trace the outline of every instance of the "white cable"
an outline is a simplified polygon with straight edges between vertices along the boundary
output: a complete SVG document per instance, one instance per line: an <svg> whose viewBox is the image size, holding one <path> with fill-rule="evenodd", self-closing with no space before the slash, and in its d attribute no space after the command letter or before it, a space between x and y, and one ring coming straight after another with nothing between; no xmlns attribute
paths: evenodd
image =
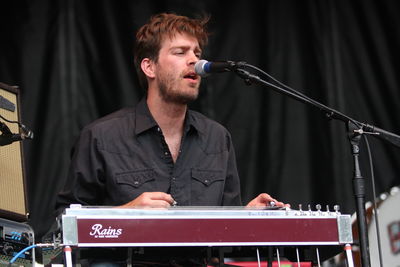
<svg viewBox="0 0 400 267"><path fill-rule="evenodd" d="M277 258L278 263L278 267L281 267L280 263L280 259L279 250L280 249L276 248Z"/></svg>
<svg viewBox="0 0 400 267"><path fill-rule="evenodd" d="M320 260L319 250L317 246L316 251L317 257L318 267L321 267Z"/></svg>
<svg viewBox="0 0 400 267"><path fill-rule="evenodd" d="M354 264L352 254L352 248L350 244L346 244L345 247L346 255L348 266L349 267L354 267Z"/></svg>
<svg viewBox="0 0 400 267"><path fill-rule="evenodd" d="M72 250L70 246L66 246L64 247L65 259L66 263L66 267L73 267L72 262Z"/></svg>
<svg viewBox="0 0 400 267"><path fill-rule="evenodd" d="M261 265L259 253L259 249L258 248L256 249L257 255L258 267L261 267Z"/></svg>
<svg viewBox="0 0 400 267"><path fill-rule="evenodd" d="M297 262L298 267L301 267L300 263L299 252L298 248L296 247Z"/></svg>

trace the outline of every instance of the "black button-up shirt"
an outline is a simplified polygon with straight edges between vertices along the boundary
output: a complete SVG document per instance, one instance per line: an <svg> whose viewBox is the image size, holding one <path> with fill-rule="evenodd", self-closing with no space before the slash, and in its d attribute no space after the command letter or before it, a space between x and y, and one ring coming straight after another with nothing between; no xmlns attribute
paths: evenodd
<svg viewBox="0 0 400 267"><path fill-rule="evenodd" d="M129 108L118 111L96 121L84 128L74 150L67 181L64 191L59 194L57 201L57 207L59 211L74 203L85 205L102 205L111 206L124 204L134 199L144 192L154 192L158 191L170 193L179 206L241 206L240 186L234 151L230 135L224 127L197 112L189 110L186 115L184 125L184 131L179 156L174 164L173 160L161 130L151 115L144 98L135 108Z"/></svg>

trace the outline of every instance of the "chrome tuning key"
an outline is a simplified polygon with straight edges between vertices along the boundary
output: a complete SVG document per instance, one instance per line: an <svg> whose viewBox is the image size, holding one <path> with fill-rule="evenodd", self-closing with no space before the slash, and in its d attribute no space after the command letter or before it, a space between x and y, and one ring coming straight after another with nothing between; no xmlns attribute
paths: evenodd
<svg viewBox="0 0 400 267"><path fill-rule="evenodd" d="M316 208L318 215L322 215L322 213L321 208L322 208L320 204L318 204L317 203Z"/></svg>
<svg viewBox="0 0 400 267"><path fill-rule="evenodd" d="M304 211L302 209L302 204L299 204L299 213L300 215L304 215Z"/></svg>
<svg viewBox="0 0 400 267"><path fill-rule="evenodd" d="M308 203L308 212L311 217L313 214L311 207L310 203L309 205Z"/></svg>
<svg viewBox="0 0 400 267"><path fill-rule="evenodd" d="M329 205L326 205L326 211L329 216L330 214Z"/></svg>
<svg viewBox="0 0 400 267"><path fill-rule="evenodd" d="M334 205L334 209L336 213L336 214L340 214L340 206L338 205Z"/></svg>

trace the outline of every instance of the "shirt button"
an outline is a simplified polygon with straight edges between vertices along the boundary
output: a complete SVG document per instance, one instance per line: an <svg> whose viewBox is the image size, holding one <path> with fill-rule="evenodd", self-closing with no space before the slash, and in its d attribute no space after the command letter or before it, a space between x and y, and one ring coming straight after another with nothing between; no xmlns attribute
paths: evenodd
<svg viewBox="0 0 400 267"><path fill-rule="evenodd" d="M177 179L175 177L171 177L172 181L175 181Z"/></svg>
<svg viewBox="0 0 400 267"><path fill-rule="evenodd" d="M157 127L157 131L160 132L161 131L160 127Z"/></svg>
<svg viewBox="0 0 400 267"><path fill-rule="evenodd" d="M207 184L209 183L209 180L205 179L207 180L203 181Z"/></svg>
<svg viewBox="0 0 400 267"><path fill-rule="evenodd" d="M137 185L140 183L137 181L135 181L134 184Z"/></svg>
<svg viewBox="0 0 400 267"><path fill-rule="evenodd" d="M166 155L166 157L169 153L167 151L163 153Z"/></svg>

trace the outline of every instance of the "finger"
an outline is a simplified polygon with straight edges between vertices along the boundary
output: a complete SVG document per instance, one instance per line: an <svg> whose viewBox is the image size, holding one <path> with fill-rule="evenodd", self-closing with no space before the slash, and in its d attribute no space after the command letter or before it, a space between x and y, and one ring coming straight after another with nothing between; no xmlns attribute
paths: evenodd
<svg viewBox="0 0 400 267"><path fill-rule="evenodd" d="M279 202L268 194L267 193L263 193L259 195L260 201L261 202L265 202L263 203L269 204L271 202L275 202L275 203Z"/></svg>
<svg viewBox="0 0 400 267"><path fill-rule="evenodd" d="M147 199L142 199L144 200L140 202L135 204L134 207L137 208L168 208L171 206L168 201L162 200L154 200L149 198Z"/></svg>
<svg viewBox="0 0 400 267"><path fill-rule="evenodd" d="M261 202L267 202L271 199L270 195L269 195L266 193L262 193L258 195L256 199L257 199Z"/></svg>
<svg viewBox="0 0 400 267"><path fill-rule="evenodd" d="M171 195L163 192L149 192L149 198L152 200L162 200L167 202L172 205L172 204L174 201L174 200Z"/></svg>
<svg viewBox="0 0 400 267"><path fill-rule="evenodd" d="M275 206L282 207L286 206L285 205L283 202L275 201Z"/></svg>
<svg viewBox="0 0 400 267"><path fill-rule="evenodd" d="M167 208L171 207L170 203L166 201L162 200L153 200L148 207L153 208Z"/></svg>
<svg viewBox="0 0 400 267"><path fill-rule="evenodd" d="M268 205L271 206L286 207L290 207L290 205L277 200L268 194L266 193L261 193L259 196L259 197L261 201L266 203L267 207Z"/></svg>

